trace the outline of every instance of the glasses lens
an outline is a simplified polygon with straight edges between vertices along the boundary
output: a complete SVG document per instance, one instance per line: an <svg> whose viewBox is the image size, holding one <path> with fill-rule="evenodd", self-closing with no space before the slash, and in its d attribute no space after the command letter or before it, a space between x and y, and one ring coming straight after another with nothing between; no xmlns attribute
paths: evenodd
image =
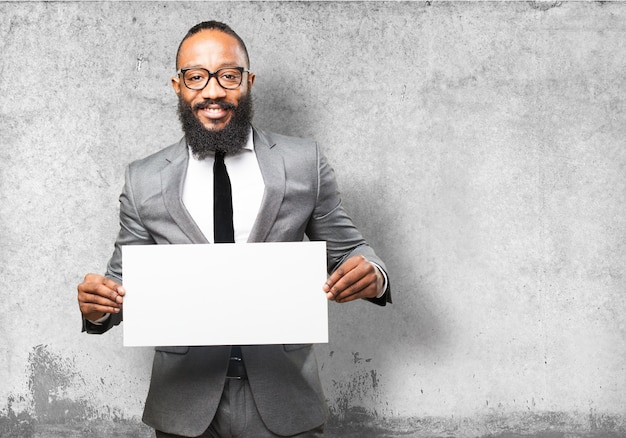
<svg viewBox="0 0 626 438"><path fill-rule="evenodd" d="M242 78L242 73L240 70L231 68L225 68L217 71L217 75L218 81L223 88L230 89L237 88L241 84Z"/></svg>
<svg viewBox="0 0 626 438"><path fill-rule="evenodd" d="M204 88L208 80L209 76L207 71L202 69L192 69L184 71L183 75L184 81L187 87L194 90L198 90Z"/></svg>

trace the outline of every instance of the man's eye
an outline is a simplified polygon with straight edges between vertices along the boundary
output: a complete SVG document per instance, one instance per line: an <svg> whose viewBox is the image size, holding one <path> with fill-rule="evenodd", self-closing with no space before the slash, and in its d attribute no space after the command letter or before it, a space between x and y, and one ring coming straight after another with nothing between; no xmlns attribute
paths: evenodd
<svg viewBox="0 0 626 438"><path fill-rule="evenodd" d="M188 82L192 82L196 83L204 81L206 78L206 73L205 73L201 71L187 71L185 75L185 80Z"/></svg>

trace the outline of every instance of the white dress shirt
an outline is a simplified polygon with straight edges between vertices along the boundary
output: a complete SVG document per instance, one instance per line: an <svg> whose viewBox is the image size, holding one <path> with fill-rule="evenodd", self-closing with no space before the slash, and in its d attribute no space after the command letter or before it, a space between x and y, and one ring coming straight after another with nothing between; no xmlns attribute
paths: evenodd
<svg viewBox="0 0 626 438"><path fill-rule="evenodd" d="M245 147L235 155L226 155L224 160L231 183L233 208L233 224L236 243L243 243L247 241L261 205L265 188L263 179L254 149L252 129ZM189 150L190 157L183 191L183 202L190 214L209 242L214 243L213 226L213 172L214 156L210 156L202 160L197 160Z"/></svg>

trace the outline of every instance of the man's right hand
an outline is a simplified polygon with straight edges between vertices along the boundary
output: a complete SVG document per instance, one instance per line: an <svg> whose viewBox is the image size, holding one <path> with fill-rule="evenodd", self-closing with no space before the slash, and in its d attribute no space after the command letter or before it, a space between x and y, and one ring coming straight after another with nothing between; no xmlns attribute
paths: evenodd
<svg viewBox="0 0 626 438"><path fill-rule="evenodd" d="M125 292L123 286L108 278L97 274L87 274L82 283L78 285L78 300L80 311L85 319L92 321L102 318L105 314L112 313L119 313L121 309Z"/></svg>

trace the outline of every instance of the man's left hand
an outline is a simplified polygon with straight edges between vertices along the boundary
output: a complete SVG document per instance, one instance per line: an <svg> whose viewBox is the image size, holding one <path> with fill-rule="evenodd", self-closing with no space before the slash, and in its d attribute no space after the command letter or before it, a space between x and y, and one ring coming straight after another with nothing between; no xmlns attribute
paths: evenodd
<svg viewBox="0 0 626 438"><path fill-rule="evenodd" d="M383 292L384 278L378 267L369 261L363 255L358 255L349 258L336 269L329 277L323 286L323 290L326 294L328 299L341 303L352 301L361 298L375 298Z"/></svg>

